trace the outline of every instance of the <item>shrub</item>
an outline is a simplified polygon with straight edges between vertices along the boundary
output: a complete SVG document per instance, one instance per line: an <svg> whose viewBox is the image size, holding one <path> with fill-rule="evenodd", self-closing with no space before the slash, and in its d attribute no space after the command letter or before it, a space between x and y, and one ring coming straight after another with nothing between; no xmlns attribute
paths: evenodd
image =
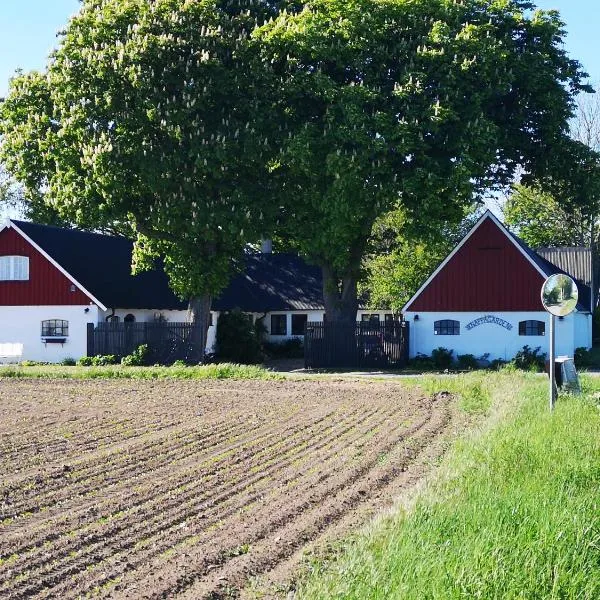
<svg viewBox="0 0 600 600"><path fill-rule="evenodd" d="M93 358L91 357L86 356L79 358L77 361L77 365L82 366L92 366L92 362Z"/></svg>
<svg viewBox="0 0 600 600"><path fill-rule="evenodd" d="M462 355L457 355L457 364L459 369L464 370L474 370L479 368L479 363L477 358L472 354L466 354Z"/></svg>
<svg viewBox="0 0 600 600"><path fill-rule="evenodd" d="M511 363L518 369L526 371L530 371L539 372L544 370L546 354L541 352L541 348L539 346L532 350L527 344L522 349L518 351Z"/></svg>
<svg viewBox="0 0 600 600"><path fill-rule="evenodd" d="M142 344L135 350L131 354L126 356L121 359L121 364L125 366L142 366L146 365L148 360L149 354L149 348L147 344Z"/></svg>
<svg viewBox="0 0 600 600"><path fill-rule="evenodd" d="M287 358L291 359L304 357L304 351L303 340L300 338L294 338L278 343L274 342L264 342L264 352L271 358Z"/></svg>
<svg viewBox="0 0 600 600"><path fill-rule="evenodd" d="M417 355L413 358L408 361L408 367L417 370L430 370L434 369L435 365L433 359L429 356L422 353L417 353Z"/></svg>
<svg viewBox="0 0 600 600"><path fill-rule="evenodd" d="M183 360L179 359L179 360L174 361L172 365L174 367L186 367L188 366L186 362Z"/></svg>
<svg viewBox="0 0 600 600"><path fill-rule="evenodd" d="M118 358L114 355L97 355L92 358L92 366L104 366L116 364L118 363Z"/></svg>
<svg viewBox="0 0 600 600"><path fill-rule="evenodd" d="M594 366L594 361L592 352L588 350L584 347L575 348L574 357L576 368L581 368Z"/></svg>
<svg viewBox="0 0 600 600"><path fill-rule="evenodd" d="M431 356L435 367L439 369L446 369L450 368L453 362L453 351L443 347L439 347L433 350Z"/></svg>
<svg viewBox="0 0 600 600"><path fill-rule="evenodd" d="M239 310L220 314L217 325L216 342L216 353L219 360L242 364L254 364L262 362L264 358L262 340L264 326L260 320L254 325L251 316L244 313Z"/></svg>
<svg viewBox="0 0 600 600"><path fill-rule="evenodd" d="M74 366L78 363L77 362L74 358L68 357L66 357L59 363L63 366Z"/></svg>

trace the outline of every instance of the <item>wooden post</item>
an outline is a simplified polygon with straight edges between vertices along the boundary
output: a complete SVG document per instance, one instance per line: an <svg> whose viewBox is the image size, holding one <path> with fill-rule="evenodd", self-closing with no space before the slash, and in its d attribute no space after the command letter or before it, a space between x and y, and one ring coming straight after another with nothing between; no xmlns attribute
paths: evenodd
<svg viewBox="0 0 600 600"><path fill-rule="evenodd" d="M87 356L95 356L94 339L95 334L94 332L95 328L95 324L91 322L87 322Z"/></svg>
<svg viewBox="0 0 600 600"><path fill-rule="evenodd" d="M549 352L549 366L550 388L549 394L550 410L553 411L555 406L556 398L555 357L555 316L550 313Z"/></svg>

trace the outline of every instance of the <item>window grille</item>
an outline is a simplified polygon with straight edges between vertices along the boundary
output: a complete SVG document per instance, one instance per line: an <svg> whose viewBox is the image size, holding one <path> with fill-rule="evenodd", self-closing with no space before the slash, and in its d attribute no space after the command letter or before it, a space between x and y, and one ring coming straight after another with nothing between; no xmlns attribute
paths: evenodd
<svg viewBox="0 0 600 600"><path fill-rule="evenodd" d="M283 314L275 314L271 316L271 335L287 335L287 315Z"/></svg>
<svg viewBox="0 0 600 600"><path fill-rule="evenodd" d="M455 320L440 320L434 322L434 335L460 335L460 322Z"/></svg>
<svg viewBox="0 0 600 600"><path fill-rule="evenodd" d="M68 337L68 321L64 320L53 319L49 320L42 321L42 331L41 335L44 337Z"/></svg>
<svg viewBox="0 0 600 600"><path fill-rule="evenodd" d="M25 256L2 256L0 259L0 280L5 281L25 281L29 279L29 258Z"/></svg>
<svg viewBox="0 0 600 600"><path fill-rule="evenodd" d="M519 322L519 336L545 336L545 324L543 321L533 320L527 320Z"/></svg>

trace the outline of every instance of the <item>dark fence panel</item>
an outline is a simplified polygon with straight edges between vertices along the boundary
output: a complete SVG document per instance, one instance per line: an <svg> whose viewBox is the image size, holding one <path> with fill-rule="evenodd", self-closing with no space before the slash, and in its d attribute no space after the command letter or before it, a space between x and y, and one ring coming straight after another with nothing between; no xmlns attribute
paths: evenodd
<svg viewBox="0 0 600 600"><path fill-rule="evenodd" d="M382 323L360 322L348 325L330 322L309 322L306 326L304 346L306 368L399 368L405 366L408 359L409 325L403 321Z"/></svg>
<svg viewBox="0 0 600 600"><path fill-rule="evenodd" d="M121 322L115 323L106 322L98 324L95 328L88 328L88 356L113 354L120 357L130 354L142 344L147 344L149 348L149 354L148 359L151 364L169 364L177 360L183 360L187 362L198 362L204 357L204 352L197 340L202 339L201 328L190 323L168 322L129 323Z"/></svg>

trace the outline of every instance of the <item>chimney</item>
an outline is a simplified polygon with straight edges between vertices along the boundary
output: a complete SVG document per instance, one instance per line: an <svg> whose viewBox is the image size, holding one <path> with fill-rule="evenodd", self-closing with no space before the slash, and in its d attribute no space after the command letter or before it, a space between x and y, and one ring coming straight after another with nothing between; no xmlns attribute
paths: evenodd
<svg viewBox="0 0 600 600"><path fill-rule="evenodd" d="M271 254L272 252L272 240L270 239L263 239L261 242L261 252L264 254Z"/></svg>

